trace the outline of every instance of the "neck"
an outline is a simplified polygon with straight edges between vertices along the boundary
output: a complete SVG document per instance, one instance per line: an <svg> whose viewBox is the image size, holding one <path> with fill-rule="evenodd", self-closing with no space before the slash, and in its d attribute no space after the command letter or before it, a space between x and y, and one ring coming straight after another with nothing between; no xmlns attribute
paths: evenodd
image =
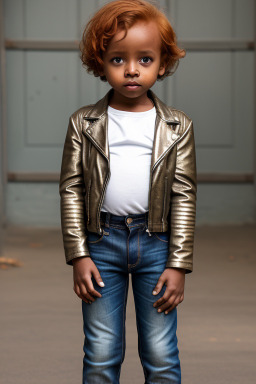
<svg viewBox="0 0 256 384"><path fill-rule="evenodd" d="M134 112L142 112L147 111L153 108L154 104L152 100L147 96L147 94L143 95L143 99L142 97L136 98L125 98L118 94L118 95L114 92L109 102L109 105L113 108L120 110Z"/></svg>

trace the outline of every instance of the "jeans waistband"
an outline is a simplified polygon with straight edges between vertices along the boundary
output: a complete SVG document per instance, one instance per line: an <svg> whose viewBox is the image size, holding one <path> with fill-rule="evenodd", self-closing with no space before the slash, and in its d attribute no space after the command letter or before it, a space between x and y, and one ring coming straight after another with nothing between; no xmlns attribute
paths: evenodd
<svg viewBox="0 0 256 384"><path fill-rule="evenodd" d="M135 226L145 224L147 224L148 216L148 210L144 213L138 214L130 214L121 216L112 214L113 213L101 211L100 215L101 223L107 227L108 227L112 224L116 224L119 226L124 226L122 227L131 226Z"/></svg>

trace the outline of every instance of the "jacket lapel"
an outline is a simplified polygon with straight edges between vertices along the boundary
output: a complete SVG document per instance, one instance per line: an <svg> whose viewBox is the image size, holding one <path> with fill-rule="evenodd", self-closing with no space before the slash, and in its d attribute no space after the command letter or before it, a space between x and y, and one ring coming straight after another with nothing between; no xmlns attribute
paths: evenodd
<svg viewBox="0 0 256 384"><path fill-rule="evenodd" d="M152 171L156 165L174 143L178 140L179 136L176 132L179 130L175 128L180 125L179 119L175 116L173 114L170 107L169 107L158 98L155 93L150 90L148 95L153 101L156 108L157 116L156 114L155 134L152 152L151 167Z"/></svg>
<svg viewBox="0 0 256 384"><path fill-rule="evenodd" d="M152 152L151 165L152 170L157 164L158 160L160 160L168 150L179 138L179 136L176 132L175 128L180 125L180 122L176 116L174 116L170 108L165 105L155 94L153 91L149 90L148 95L152 100L156 109L156 114L155 133ZM83 116L85 123L83 126L83 133L95 144L98 149L108 160L110 159L108 137L108 122L107 109L109 101L113 91L112 87L105 96L100 100Z"/></svg>
<svg viewBox="0 0 256 384"><path fill-rule="evenodd" d="M94 105L93 105L91 110L82 117L87 123L83 125L83 132L96 146L105 157L109 160L110 156L109 155L108 130L108 119L107 112L108 102L112 92L112 88L107 94Z"/></svg>

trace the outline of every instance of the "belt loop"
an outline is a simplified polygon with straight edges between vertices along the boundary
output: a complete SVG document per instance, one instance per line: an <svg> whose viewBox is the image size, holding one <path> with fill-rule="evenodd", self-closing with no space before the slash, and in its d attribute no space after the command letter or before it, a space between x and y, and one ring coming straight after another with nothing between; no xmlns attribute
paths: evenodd
<svg viewBox="0 0 256 384"><path fill-rule="evenodd" d="M105 225L108 229L109 228L110 218L110 214L111 216L110 212L106 212L106 216Z"/></svg>

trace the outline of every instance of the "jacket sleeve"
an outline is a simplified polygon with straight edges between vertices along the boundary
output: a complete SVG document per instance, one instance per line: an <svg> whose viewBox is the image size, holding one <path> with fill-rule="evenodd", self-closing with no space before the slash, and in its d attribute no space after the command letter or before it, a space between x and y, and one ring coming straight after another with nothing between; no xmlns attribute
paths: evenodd
<svg viewBox="0 0 256 384"><path fill-rule="evenodd" d="M82 144L81 131L79 131L79 121L77 116L75 119L71 116L69 120L68 128L64 145L59 186L61 217L61 223L63 240L66 262L68 265L72 265L72 260L77 257L90 256L86 241L85 222L85 208L84 203L85 189L82 166Z"/></svg>
<svg viewBox="0 0 256 384"><path fill-rule="evenodd" d="M169 267L184 268L188 274L193 271L193 256L194 236L196 213L197 186L196 163L195 147L193 126L193 122L190 120L187 128L177 144L177 149L176 168L171 193L170 229L169 256L166 265L167 269Z"/></svg>

